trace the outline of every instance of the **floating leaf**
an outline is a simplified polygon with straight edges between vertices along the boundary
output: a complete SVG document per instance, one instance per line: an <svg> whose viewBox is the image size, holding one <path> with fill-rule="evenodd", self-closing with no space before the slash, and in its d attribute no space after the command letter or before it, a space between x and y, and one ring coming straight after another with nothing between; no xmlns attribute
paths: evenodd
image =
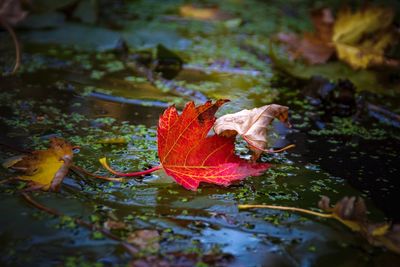
<svg viewBox="0 0 400 267"><path fill-rule="evenodd" d="M194 102L189 102L179 116L175 106L169 107L160 117L157 131L158 135L158 154L161 164L148 170L130 173L122 173L115 171L108 166L105 158L100 159L100 163L113 174L126 177L131 176L140 176L162 169L176 181L187 189L196 190L201 182L216 184L226 186L230 185L234 181L241 180L248 176L253 176L260 175L264 170L268 169L270 165L266 163L252 163L238 157L234 152L234 146L235 138L216 135L208 135L216 120L214 116L220 106L229 100L219 100L214 103L208 101L204 104L196 107Z"/></svg>
<svg viewBox="0 0 400 267"><path fill-rule="evenodd" d="M196 190L200 182L204 182L228 186L234 181L243 179L248 176L258 175L269 167L269 164L264 164L250 163L238 157L234 154L234 137L226 137L215 135L207 136L215 121L214 115L218 108L228 100L219 100L213 104L209 101L204 104L196 107L192 101L188 103L180 116L173 105L167 109L159 119L158 134L158 152L161 163L166 173L174 178L178 183L191 190Z"/></svg>
<svg viewBox="0 0 400 267"><path fill-rule="evenodd" d="M5 164L10 168L24 173L20 175L16 178L32 182L35 186L39 186L43 190L49 190L57 191L63 179L66 175L72 163L73 153L71 145L64 140L59 138L53 138L51 141L51 147L46 150L33 151L32 154L21 156L21 158L13 164Z"/></svg>
<svg viewBox="0 0 400 267"><path fill-rule="evenodd" d="M233 137L239 134L245 141L249 143L250 149L254 152L253 159L257 159L265 149L267 146L267 128L272 122L276 118L290 126L288 119L288 107L275 104L271 104L262 107L249 110L246 109L236 113L225 115L217 119L213 127L214 130L218 135L228 137Z"/></svg>

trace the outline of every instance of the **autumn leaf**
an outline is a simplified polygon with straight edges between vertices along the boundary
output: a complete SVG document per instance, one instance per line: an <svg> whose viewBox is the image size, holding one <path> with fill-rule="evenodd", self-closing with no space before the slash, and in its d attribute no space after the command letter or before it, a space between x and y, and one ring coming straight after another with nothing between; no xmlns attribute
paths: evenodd
<svg viewBox="0 0 400 267"><path fill-rule="evenodd" d="M174 178L176 182L188 189L193 190L197 189L200 182L212 183L226 186L230 185L233 181L244 179L245 177L258 175L269 167L269 164L263 163L250 163L236 156L234 152L234 137L225 137L217 135L207 136L215 121L214 115L220 106L224 104L228 100L219 100L215 103L207 102L203 105L196 107L193 102L189 102L180 116L174 106L169 107L159 119L158 131L158 152L161 164L166 173Z"/></svg>
<svg viewBox="0 0 400 267"><path fill-rule="evenodd" d="M289 126L288 117L288 107L275 104L271 104L262 107L249 110L246 109L236 113L225 115L217 119L213 127L216 134L226 137L233 137L238 134L248 143L250 148L253 152L253 159L256 160L267 147L267 128L272 122L276 118Z"/></svg>
<svg viewBox="0 0 400 267"><path fill-rule="evenodd" d="M354 68L365 68L376 65L391 64L395 62L386 58L384 53L386 48L390 45L396 42L396 34L392 29L392 25L394 17L394 13L393 9L385 8L369 7L353 13L350 9L345 9L340 11L335 22L332 40L336 48L337 54L340 59L348 63Z"/></svg>
<svg viewBox="0 0 400 267"><path fill-rule="evenodd" d="M292 33L282 33L278 34L278 40L287 44L289 53L294 60L301 57L309 64L317 64L324 63L336 52L338 58L347 63L355 69L364 69L373 66L386 65L395 66L399 65L399 61L394 59L390 59L385 56L385 51L389 46L397 43L398 39L398 34L393 30L394 10L386 8L368 7L354 12L347 8L339 11L336 20L329 9L320 9L313 12L311 16L315 29L315 33L306 33L301 37Z"/></svg>
<svg viewBox="0 0 400 267"><path fill-rule="evenodd" d="M16 177L21 180L30 181L34 186L46 191L48 190L57 191L63 179L66 175L72 163L73 155L72 146L64 140L59 138L52 138L50 149L35 151L30 154L12 158L2 165L23 173L23 174Z"/></svg>
<svg viewBox="0 0 400 267"><path fill-rule="evenodd" d="M216 135L208 135L216 120L214 116L220 106L229 100L219 100L214 103L208 101L204 104L196 107L194 102L188 102L180 116L174 106L169 107L160 117L157 131L158 139L158 154L160 161L160 166L156 166L144 171L129 173L121 173L114 170L107 164L106 158L100 159L100 163L113 174L125 177L132 176L141 176L162 169L178 183L187 189L192 190L196 190L201 182L216 184L226 186L230 185L234 181L241 180L246 177L260 175L264 170L268 169L270 165L266 163L255 163L249 162L236 156L234 152L234 148L235 136L228 137Z"/></svg>
<svg viewBox="0 0 400 267"><path fill-rule="evenodd" d="M306 33L301 37L293 33L279 33L277 37L279 41L287 44L290 55L294 59L301 57L309 64L317 64L324 63L335 53L335 49L331 41L332 37L334 18L331 10L327 8L315 10L311 13L312 21L316 32L310 33Z"/></svg>

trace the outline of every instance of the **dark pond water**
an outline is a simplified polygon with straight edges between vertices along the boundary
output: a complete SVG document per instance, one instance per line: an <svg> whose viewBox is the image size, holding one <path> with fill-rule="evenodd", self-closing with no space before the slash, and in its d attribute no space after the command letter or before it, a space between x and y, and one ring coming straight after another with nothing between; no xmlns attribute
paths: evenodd
<svg viewBox="0 0 400 267"><path fill-rule="evenodd" d="M124 238L128 232L143 229L158 230L160 249L155 254L162 258L178 253L196 255L193 261L176 261L170 266L206 266L207 260L203 255L220 255L221 259L207 262L212 266L400 266L400 256L381 248L372 247L361 237L336 221L267 209L239 210L238 204L270 204L315 209L321 196L326 195L335 202L345 196L361 196L366 200L371 220L400 222L400 183L398 177L400 165L400 132L397 123L386 116L374 116L371 110L362 108L348 116L338 116L325 104L313 105L309 92L310 77L290 76L273 66L268 56L270 36L278 31L310 29L306 18L311 3L304 1L298 7L273 1L268 5L259 1L228 1L219 7L232 15L231 20L201 21L180 18L177 14L182 1L112 1L98 1L101 9L97 24L93 25L70 17L68 8L48 10L49 16L26 22L17 29L23 48L22 67L18 74L0 76L0 143L5 144L0 153L1 161L18 154L15 149L44 149L50 137L60 136L81 148L74 158L74 163L96 173L107 175L97 160L106 155L114 168L123 171L134 171L157 165L156 127L159 115L172 103L181 109L190 99L200 104L206 99L231 98L217 115L273 103L289 106L292 128L288 129L278 122L272 124L269 139L271 146L277 148L296 143L296 148L283 153L262 156L261 161L273 163L273 167L260 177L252 177L226 188L203 184L197 192L185 190L160 171L145 177L144 181L130 180L126 183L104 182L69 172L59 193L41 192L32 193L36 200L65 214L62 218L51 216L35 209L26 203L18 192L24 183L0 184L0 266L105 266L126 265L134 260L118 242L71 223L71 218L81 218L99 226L108 220L124 222L127 229L116 234ZM183 68L172 80L157 78L151 81L139 63L145 54L154 57L159 43L174 51L185 61ZM385 92L377 88L357 88L356 98L399 114L399 91L395 87ZM12 64L12 44L6 32L0 31L0 67L5 73ZM251 157L244 142L238 139L236 153L245 158ZM99 139L124 137L126 144L100 144ZM2 180L14 175L9 170L1 169ZM352 79L355 72L340 65L348 71L344 79ZM148 252L142 250L135 258L149 258ZM55 24L54 14L60 17Z"/></svg>

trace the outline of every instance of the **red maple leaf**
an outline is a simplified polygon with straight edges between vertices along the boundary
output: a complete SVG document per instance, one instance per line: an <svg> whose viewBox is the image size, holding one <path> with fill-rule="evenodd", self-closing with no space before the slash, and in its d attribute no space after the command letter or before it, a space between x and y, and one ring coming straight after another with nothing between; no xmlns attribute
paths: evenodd
<svg viewBox="0 0 400 267"><path fill-rule="evenodd" d="M189 102L180 115L174 106L168 108L159 119L158 131L158 154L163 168L167 174L174 178L175 181L183 186L187 189L194 190L198 187L200 182L210 183L227 186L234 181L243 179L248 176L254 176L259 175L270 166L266 163L251 163L235 155L234 150L234 138L215 135L207 136L216 119L214 116L219 107L229 100L218 100L215 104L209 101L202 105L196 107L193 102Z"/></svg>

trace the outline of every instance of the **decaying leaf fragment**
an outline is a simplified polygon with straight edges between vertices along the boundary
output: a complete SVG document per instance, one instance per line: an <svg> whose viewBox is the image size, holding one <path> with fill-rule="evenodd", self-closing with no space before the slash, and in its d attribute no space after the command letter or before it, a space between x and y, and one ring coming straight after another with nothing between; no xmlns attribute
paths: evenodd
<svg viewBox="0 0 400 267"><path fill-rule="evenodd" d="M350 197L344 197L331 208L329 197L323 196L318 204L320 208L331 213L333 217L354 231L359 232L363 237L367 239L370 244L376 246L382 246L396 253L400 254L400 225L385 222L381 223L369 223L367 216L367 208L362 198Z"/></svg>
<svg viewBox="0 0 400 267"><path fill-rule="evenodd" d="M250 148L253 152L253 159L256 160L267 147L267 128L272 122L276 118L290 127L288 120L288 107L275 104L271 104L262 107L249 110L246 109L236 113L225 115L217 119L213 127L216 134L226 137L232 137L238 134L248 143Z"/></svg>
<svg viewBox="0 0 400 267"><path fill-rule="evenodd" d="M17 158L13 157L5 163L3 163L3 166L7 166L11 169L22 172L23 174L18 176L17 179L30 181L34 186L46 191L48 190L57 191L63 179L66 175L72 163L73 155L72 146L62 138L52 138L50 149L35 151L28 155L24 155Z"/></svg>

